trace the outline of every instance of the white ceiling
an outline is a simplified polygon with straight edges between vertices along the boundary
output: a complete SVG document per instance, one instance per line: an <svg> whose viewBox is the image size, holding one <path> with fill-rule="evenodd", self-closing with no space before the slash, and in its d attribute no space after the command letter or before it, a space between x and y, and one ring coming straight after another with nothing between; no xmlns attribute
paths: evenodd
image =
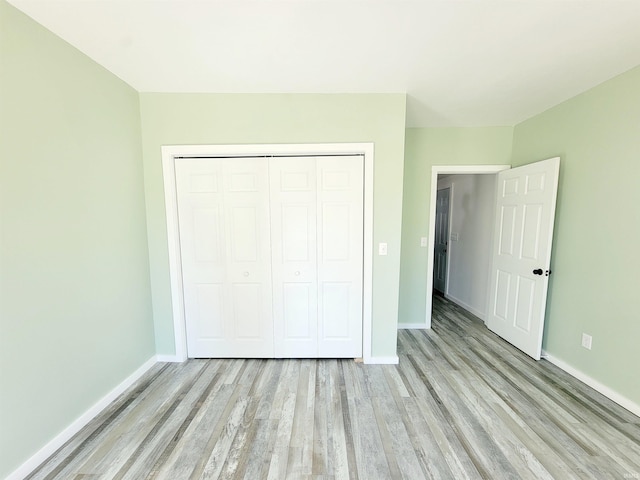
<svg viewBox="0 0 640 480"><path fill-rule="evenodd" d="M513 125L629 69L640 64L640 0L475 0L471 1L441 0L404 1L400 0L208 0L8 0L12 4L89 56L139 91L146 92L299 93L407 93L407 126L468 126Z"/></svg>

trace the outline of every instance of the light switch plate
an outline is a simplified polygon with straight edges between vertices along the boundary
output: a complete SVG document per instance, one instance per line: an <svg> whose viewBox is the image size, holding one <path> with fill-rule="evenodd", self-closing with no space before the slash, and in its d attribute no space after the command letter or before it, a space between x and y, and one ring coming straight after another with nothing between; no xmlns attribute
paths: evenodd
<svg viewBox="0 0 640 480"><path fill-rule="evenodd" d="M379 252L378 250L379 255L383 256L387 255L388 250L387 243L379 243Z"/></svg>
<svg viewBox="0 0 640 480"><path fill-rule="evenodd" d="M428 243L428 238L426 237L421 237L420 240L420 246L423 247L427 247Z"/></svg>

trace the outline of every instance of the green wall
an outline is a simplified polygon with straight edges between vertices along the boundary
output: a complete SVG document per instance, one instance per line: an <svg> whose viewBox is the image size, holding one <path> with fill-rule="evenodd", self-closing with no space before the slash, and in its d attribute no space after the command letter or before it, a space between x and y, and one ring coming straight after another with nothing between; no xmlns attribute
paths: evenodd
<svg viewBox="0 0 640 480"><path fill-rule="evenodd" d="M4 478L154 355L145 219L138 96L133 89L9 5L0 0L0 190L1 237L0 338L0 478Z"/></svg>
<svg viewBox="0 0 640 480"><path fill-rule="evenodd" d="M161 354L175 354L168 262L166 223L160 146L178 144L229 144L375 142L374 203L374 242L389 242L389 255L385 257L374 256L372 350L373 356L391 356L396 354L396 326L398 311L398 298L405 125L405 94L342 94L338 95L306 94L165 94L143 93L140 97L151 276L157 352Z"/></svg>
<svg viewBox="0 0 640 480"><path fill-rule="evenodd" d="M560 177L552 263L543 347L549 354L592 378L636 404L640 404L640 385L637 374L637 340L640 336L637 278L640 267L640 189L636 186L640 174L640 66L567 101L514 127L478 128L408 129L406 134L399 314L399 323L418 323L424 321L425 310L427 249L419 247L419 237L427 235L431 165L509 164L517 166L556 156L561 156ZM593 335L593 349L589 351L581 347L582 332Z"/></svg>
<svg viewBox="0 0 640 480"><path fill-rule="evenodd" d="M388 257L374 256L373 356L395 355L396 322L413 323L424 321L427 251L419 246L419 237L427 235L431 165L523 164L560 154L562 161L544 349L556 357L640 405L636 340L640 338L636 278L640 268L640 188L640 66L515 127L405 129L405 94L320 95L137 94L133 89L7 4L0 0L0 229L0 479L11 472L157 352L171 356L174 351L160 145L201 144L375 142L374 241L389 243ZM579 347L582 331L593 335L592 351Z"/></svg>
<svg viewBox="0 0 640 480"><path fill-rule="evenodd" d="M431 180L431 170L433 165L462 165L509 164L512 144L513 127L487 127L483 128L411 128L406 130L404 190L402 221L402 244L399 309L399 323L425 323L426 293L427 248L420 247L420 237L428 235Z"/></svg>
<svg viewBox="0 0 640 480"><path fill-rule="evenodd" d="M555 156L561 156L559 192L556 221L545 334L543 346L549 353L640 405L640 383L638 375L638 340L640 336L640 311L638 281L640 273L640 142L640 66L516 126L514 133L513 166ZM593 335L593 349L589 351L581 347L581 336L583 332Z"/></svg>

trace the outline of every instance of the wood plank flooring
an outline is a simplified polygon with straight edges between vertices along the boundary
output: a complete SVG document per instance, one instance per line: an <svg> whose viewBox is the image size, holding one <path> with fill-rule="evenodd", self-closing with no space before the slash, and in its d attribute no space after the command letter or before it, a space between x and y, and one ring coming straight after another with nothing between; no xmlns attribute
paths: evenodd
<svg viewBox="0 0 640 480"><path fill-rule="evenodd" d="M159 364L34 472L29 479L324 479L576 479L615 479L640 478L640 419L547 362L535 362L488 331L478 319L445 299L435 298L432 331L399 331L399 365L365 365L346 360L190 360L182 364Z"/></svg>

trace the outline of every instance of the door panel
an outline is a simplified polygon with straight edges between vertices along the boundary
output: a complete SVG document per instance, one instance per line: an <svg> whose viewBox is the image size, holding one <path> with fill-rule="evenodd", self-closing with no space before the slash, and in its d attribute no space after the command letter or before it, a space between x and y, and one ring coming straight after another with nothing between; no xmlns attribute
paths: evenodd
<svg viewBox="0 0 640 480"><path fill-rule="evenodd" d="M267 169L263 162L252 159L180 159L176 164L176 182L181 249L188 357L273 357L273 338L271 306L271 281Z"/></svg>
<svg viewBox="0 0 640 480"><path fill-rule="evenodd" d="M310 223L315 219L315 205L296 205L283 205L281 214L282 224L281 232L283 253L285 261L290 262L307 262L311 261L311 257L310 244L314 243L310 237L315 230Z"/></svg>
<svg viewBox="0 0 640 480"><path fill-rule="evenodd" d="M232 285L232 292L234 319L233 325L234 329L235 339L244 339L261 340L264 335L264 317L261 306L264 295L260 284L254 283L237 283Z"/></svg>
<svg viewBox="0 0 640 480"><path fill-rule="evenodd" d="M242 158L232 159L181 159L176 162L176 181L189 357L263 357L309 358L326 357L362 357L363 232L363 156L353 157Z"/></svg>
<svg viewBox="0 0 640 480"><path fill-rule="evenodd" d="M272 254L274 295L275 348L277 357L358 357L362 355L363 178L363 161L361 157L271 158L270 168L271 182L271 210L273 247Z"/></svg>
<svg viewBox="0 0 640 480"><path fill-rule="evenodd" d="M515 232L517 208L513 205L502 205L500 212L500 223L498 239L499 251L501 255L506 255L511 256L514 254Z"/></svg>
<svg viewBox="0 0 640 480"><path fill-rule="evenodd" d="M495 304L493 312L500 320L506 321L509 316L509 302L511 286L511 281L512 277L511 273L503 271L498 269L496 273L497 275L496 281L497 285L496 287Z"/></svg>
<svg viewBox="0 0 640 480"><path fill-rule="evenodd" d="M234 207L230 208L231 224L231 230L230 235L233 240L231 243L232 249L232 259L236 262L255 262L258 258L259 243L257 219L258 215L257 208L249 206L243 206L239 207Z"/></svg>
<svg viewBox="0 0 640 480"><path fill-rule="evenodd" d="M318 357L362 357L363 231L363 180L364 168L362 155L352 157L324 157L318 163L318 210L321 221L318 227L319 246L318 251L318 320L319 326Z"/></svg>
<svg viewBox="0 0 640 480"><path fill-rule="evenodd" d="M285 283L283 286L283 303L284 339L294 339L299 338L306 339L315 338L315 333L311 330L316 327L315 298L316 289L314 283ZM305 353L311 354L311 351Z"/></svg>
<svg viewBox="0 0 640 480"><path fill-rule="evenodd" d="M325 318L329 318L333 321L323 323L322 339L335 339L348 340L350 336L350 324L349 319L350 313L351 293L352 287L349 282L324 282L322 288L322 297L323 301L322 308Z"/></svg>
<svg viewBox="0 0 640 480"><path fill-rule="evenodd" d="M263 159L253 158L238 158L234 159L222 159L224 168L224 205L227 222L226 278L230 290L230 309L227 320L232 322L233 342L215 348L226 353L218 356L245 357L273 357L273 328L270 242L270 227L268 165Z"/></svg>
<svg viewBox="0 0 640 480"><path fill-rule="evenodd" d="M514 317L515 321L514 326L518 329L527 334L531 332L533 320L534 303L536 290L535 285L535 281L524 277L519 277L516 294L516 309Z"/></svg>
<svg viewBox="0 0 640 480"><path fill-rule="evenodd" d="M202 342L211 342L222 341L228 333L224 320L225 302L224 298L226 269L224 252L226 248L223 212L222 177L222 163L215 163L207 165L203 162L189 160L176 165L176 184L178 195L178 210L179 218L185 316L187 320L187 344L189 355L193 356Z"/></svg>
<svg viewBox="0 0 640 480"><path fill-rule="evenodd" d="M349 236L344 234L350 231L351 217L350 219L351 208L350 204L346 203L336 204L321 205L321 231L323 232L322 241L322 250L325 261L333 261L344 262L349 260Z"/></svg>
<svg viewBox="0 0 640 480"><path fill-rule="evenodd" d="M559 157L504 171L498 174L498 181L494 246L491 268L491 288L487 326L496 333L535 359L540 358L550 263L559 167Z"/></svg>
<svg viewBox="0 0 640 480"><path fill-rule="evenodd" d="M279 358L306 358L315 357L317 352L317 267L316 252L317 248L316 187L316 159L311 157L270 158L270 185L273 281L274 291L273 300L275 356Z"/></svg>
<svg viewBox="0 0 640 480"><path fill-rule="evenodd" d="M220 248L223 244L220 237L220 213L219 208L203 208L195 207L192 212L193 216L193 244L195 261L199 262L219 264L221 260L221 255Z"/></svg>
<svg viewBox="0 0 640 480"><path fill-rule="evenodd" d="M194 308L197 309L197 313L191 317L195 319L196 336L199 338L213 338L222 339L225 335L225 330L223 321L224 315L223 311L224 299L224 284L198 284L194 286L196 298Z"/></svg>
<svg viewBox="0 0 640 480"><path fill-rule="evenodd" d="M521 248L521 258L535 261L539 259L540 237L543 205L539 204L528 204L523 206L523 222Z"/></svg>

